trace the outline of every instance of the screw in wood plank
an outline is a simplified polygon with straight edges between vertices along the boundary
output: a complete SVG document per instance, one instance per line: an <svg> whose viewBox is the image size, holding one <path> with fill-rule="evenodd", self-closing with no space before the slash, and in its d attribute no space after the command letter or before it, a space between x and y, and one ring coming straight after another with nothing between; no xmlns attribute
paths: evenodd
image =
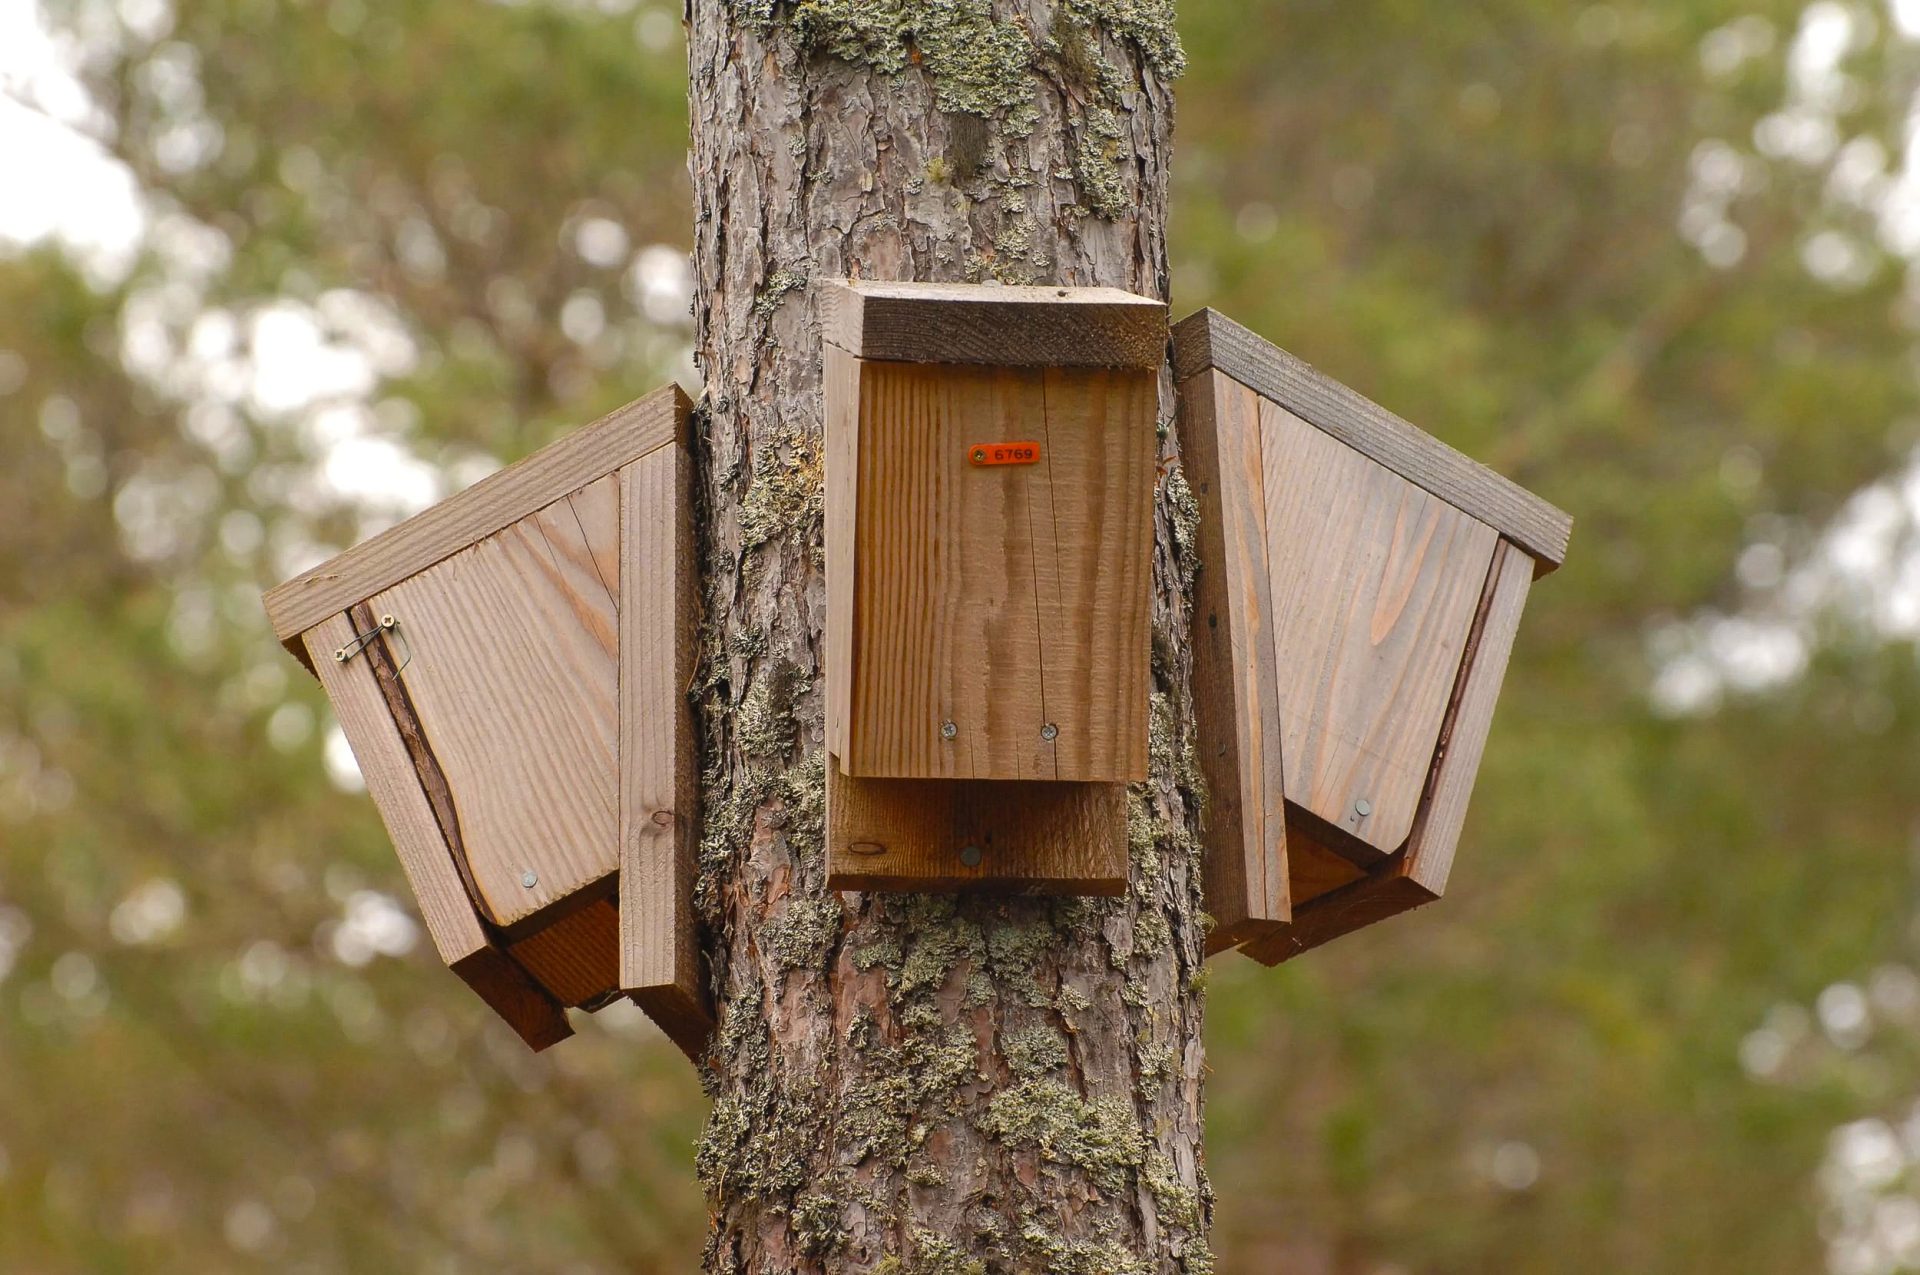
<svg viewBox="0 0 1920 1275"><path fill-rule="evenodd" d="M1040 733L1042 740L1051 743L1056 739L1058 734L1058 727L1053 723L1050 722L1043 725Z"/></svg>
<svg viewBox="0 0 1920 1275"><path fill-rule="evenodd" d="M981 848L977 845L970 844L963 847L960 852L960 858L963 864L968 867L977 867L983 858Z"/></svg>
<svg viewBox="0 0 1920 1275"><path fill-rule="evenodd" d="M987 458L987 451L983 448L975 448L971 458L975 464L981 464L985 462Z"/></svg>
<svg viewBox="0 0 1920 1275"><path fill-rule="evenodd" d="M957 725L951 719L943 721L940 728L940 733L943 739L951 740L957 737Z"/></svg>
<svg viewBox="0 0 1920 1275"><path fill-rule="evenodd" d="M521 883L525 888L530 889L534 888L538 882L538 877L535 871L529 869L524 871L521 877Z"/></svg>
<svg viewBox="0 0 1920 1275"><path fill-rule="evenodd" d="M1371 802L1364 798L1359 798L1354 805L1354 810L1356 815L1363 818L1369 816L1372 812L1372 807Z"/></svg>

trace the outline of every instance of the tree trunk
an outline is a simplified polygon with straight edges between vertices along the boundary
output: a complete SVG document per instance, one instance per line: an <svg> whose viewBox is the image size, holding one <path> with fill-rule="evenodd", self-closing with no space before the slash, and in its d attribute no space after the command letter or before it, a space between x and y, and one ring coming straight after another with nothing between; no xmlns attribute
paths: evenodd
<svg viewBox="0 0 1920 1275"><path fill-rule="evenodd" d="M1123 899L1061 901L832 894L823 889L824 612L820 343L811 279L958 280L1113 286L1165 298L1170 82L1181 62L1166 0L690 0L689 21L699 360L706 379L700 460L706 614L700 695L706 765L700 903L719 1019L710 1117L698 1158L714 1214L706 1265L711 1272L1206 1272L1213 1267L1204 1239L1211 1203L1201 1163L1202 947L1186 642L1194 506L1176 467L1166 463L1156 510L1152 778L1130 796L1131 891ZM1171 422L1170 384L1162 377L1162 422Z"/></svg>

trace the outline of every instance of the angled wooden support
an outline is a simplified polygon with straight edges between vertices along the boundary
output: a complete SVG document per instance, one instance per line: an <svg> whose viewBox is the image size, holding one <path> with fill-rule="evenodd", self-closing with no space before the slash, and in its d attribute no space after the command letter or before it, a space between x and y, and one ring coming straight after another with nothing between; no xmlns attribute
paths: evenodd
<svg viewBox="0 0 1920 1275"><path fill-rule="evenodd" d="M569 1035L565 1008L596 1009L626 992L692 1057L702 1050L709 1025L694 943L691 868L697 816L687 690L695 600L686 396L668 386L267 594L275 631L320 678L348 736L442 957L537 1050Z"/></svg>
<svg viewBox="0 0 1920 1275"><path fill-rule="evenodd" d="M1210 310L1177 324L1174 335L1184 464L1200 506L1202 571L1195 588L1194 678L1200 761L1210 789L1207 878L1211 952L1237 947L1270 964L1440 895L1446 881L1529 582L1561 562L1571 525L1566 515Z"/></svg>

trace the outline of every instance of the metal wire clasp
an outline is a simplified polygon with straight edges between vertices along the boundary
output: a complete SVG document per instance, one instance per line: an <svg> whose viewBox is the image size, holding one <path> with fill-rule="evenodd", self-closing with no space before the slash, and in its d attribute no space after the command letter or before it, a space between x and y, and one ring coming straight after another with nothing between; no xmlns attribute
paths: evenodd
<svg viewBox="0 0 1920 1275"><path fill-rule="evenodd" d="M402 658L396 671L403 671L411 661L411 651L397 620L392 614L385 614L380 617L376 628L363 632L356 632L349 643L337 649L334 654L336 661L343 664L348 662L367 648L373 640L384 632L392 634L399 639Z"/></svg>

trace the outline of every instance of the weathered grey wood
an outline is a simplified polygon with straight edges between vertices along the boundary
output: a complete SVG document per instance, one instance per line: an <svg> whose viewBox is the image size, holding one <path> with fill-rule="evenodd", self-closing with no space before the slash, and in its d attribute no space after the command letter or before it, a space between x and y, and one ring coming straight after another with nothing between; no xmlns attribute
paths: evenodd
<svg viewBox="0 0 1920 1275"><path fill-rule="evenodd" d="M667 386L627 405L425 511L267 592L264 603L276 636L303 662L307 661L298 636L327 617L360 602L583 487L637 457L674 439L691 407L679 386Z"/></svg>
<svg viewBox="0 0 1920 1275"><path fill-rule="evenodd" d="M1166 307L1163 302L1112 288L1049 287L822 280L819 286L823 339L865 359L1039 367L1127 367L1154 371L1164 361L1167 338Z"/></svg>
<svg viewBox="0 0 1920 1275"><path fill-rule="evenodd" d="M1536 575L1550 572L1563 562L1571 530L1570 516L1497 473L1462 454L1355 391L1335 381L1217 311L1205 308L1174 325L1174 374L1182 381L1207 368L1218 369L1304 420L1490 526L1519 545L1537 561Z"/></svg>
<svg viewBox="0 0 1920 1275"><path fill-rule="evenodd" d="M353 639L355 630L345 613L322 620L305 635L309 660L323 684L385 826L440 958L535 1050L543 1049L572 1034L563 1009L493 942L477 916L421 783L367 659L338 662L333 653Z"/></svg>
<svg viewBox="0 0 1920 1275"><path fill-rule="evenodd" d="M676 442L629 464L619 473L621 522L618 562L621 593L619 712L620 959L619 984L690 1058L700 1059L711 1027L693 909L698 831L698 775L688 691L692 683L697 646L696 567L691 502L691 461L684 443Z"/></svg>
<svg viewBox="0 0 1920 1275"><path fill-rule="evenodd" d="M1258 395L1220 373L1209 371L1180 388L1180 437L1187 480L1199 504L1202 570L1196 581L1192 640L1198 759L1209 790L1206 895L1215 924L1208 937L1210 951L1233 946L1270 924L1291 918L1281 720L1273 653L1274 634L1267 543Z"/></svg>
<svg viewBox="0 0 1920 1275"><path fill-rule="evenodd" d="M1498 537L1495 532L1340 441L1268 402L1261 409L1267 570L1270 574L1286 798L1348 836L1326 840L1330 850L1355 854L1364 867L1400 848L1411 829Z"/></svg>

